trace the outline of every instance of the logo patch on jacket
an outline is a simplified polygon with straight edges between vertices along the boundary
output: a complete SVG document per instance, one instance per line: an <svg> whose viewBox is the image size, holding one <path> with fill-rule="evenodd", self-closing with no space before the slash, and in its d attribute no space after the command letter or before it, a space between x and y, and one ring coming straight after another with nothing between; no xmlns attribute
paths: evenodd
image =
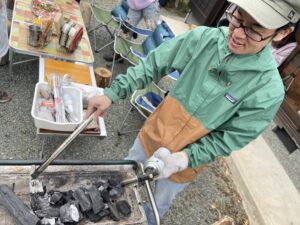
<svg viewBox="0 0 300 225"><path fill-rule="evenodd" d="M224 97L229 100L232 104L235 104L237 101L233 96L228 93L225 93Z"/></svg>

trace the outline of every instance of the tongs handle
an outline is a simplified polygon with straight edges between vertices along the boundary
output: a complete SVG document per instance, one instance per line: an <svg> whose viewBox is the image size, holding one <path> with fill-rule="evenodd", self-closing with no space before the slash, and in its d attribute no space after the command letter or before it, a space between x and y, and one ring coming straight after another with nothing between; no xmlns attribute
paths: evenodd
<svg viewBox="0 0 300 225"><path fill-rule="evenodd" d="M59 146L52 155L48 158L32 173L31 177L34 179L35 179L53 162L61 153L78 135L93 121L93 118L95 113L91 114L93 115L90 115L88 119L87 119L75 129L73 133Z"/></svg>

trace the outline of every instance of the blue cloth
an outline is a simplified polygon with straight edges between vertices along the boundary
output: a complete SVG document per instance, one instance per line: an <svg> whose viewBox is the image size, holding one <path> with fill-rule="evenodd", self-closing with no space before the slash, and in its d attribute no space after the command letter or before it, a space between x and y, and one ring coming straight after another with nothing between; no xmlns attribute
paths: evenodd
<svg viewBox="0 0 300 225"><path fill-rule="evenodd" d="M152 113L161 102L163 99L162 97L157 94L153 92L149 92L142 96L137 96L137 98L135 100L136 104L151 113ZM149 103L145 101L144 101L143 97L144 97L153 105L149 105Z"/></svg>
<svg viewBox="0 0 300 225"><path fill-rule="evenodd" d="M171 205L177 194L184 190L184 188L188 186L191 183L176 183L168 179L160 179L155 181L154 197L157 205L160 218L162 218L166 213L169 209ZM138 162L139 163L143 163L145 162L147 158L144 152L144 150L140 141L138 137L137 137L134 142L133 146L131 148L128 153L128 156L124 159L127 160L134 160ZM155 219L151 209L149 205L144 206L148 222L148 225L156 225Z"/></svg>
<svg viewBox="0 0 300 225"><path fill-rule="evenodd" d="M141 108L142 108L151 113L156 109L154 107L150 105L146 102L143 100L142 96L137 96L136 100L135 98L135 103Z"/></svg>
<svg viewBox="0 0 300 225"><path fill-rule="evenodd" d="M176 36L174 34L165 21L161 21L163 22L157 26L152 35L148 36L144 42L142 44L143 49L146 56L151 50L153 50L154 49L164 42L169 40Z"/></svg>
<svg viewBox="0 0 300 225"><path fill-rule="evenodd" d="M127 0L123 0L120 5L116 6L111 12L112 16L114 16L116 18L122 18L122 20L127 20L128 16L128 11L129 7L127 3Z"/></svg>
<svg viewBox="0 0 300 225"><path fill-rule="evenodd" d="M145 94L145 97L151 102L153 106L157 107L161 102L163 99L163 98L154 92L149 92Z"/></svg>
<svg viewBox="0 0 300 225"><path fill-rule="evenodd" d="M175 80L176 80L180 77L180 73L176 70L168 74L169 77Z"/></svg>

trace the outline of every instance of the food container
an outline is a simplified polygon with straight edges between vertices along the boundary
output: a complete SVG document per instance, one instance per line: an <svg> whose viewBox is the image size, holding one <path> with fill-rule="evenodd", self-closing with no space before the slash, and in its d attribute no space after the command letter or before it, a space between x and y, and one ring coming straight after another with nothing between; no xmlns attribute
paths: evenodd
<svg viewBox="0 0 300 225"><path fill-rule="evenodd" d="M49 44L49 43L51 40L52 32L52 28L51 30L52 25L50 23L48 26L47 31L43 30L40 25L36 25L32 24L28 26L28 34L27 41L28 45L32 46L33 47L44 47Z"/></svg>
<svg viewBox="0 0 300 225"><path fill-rule="evenodd" d="M68 94L69 97L73 104L74 115L73 116L77 118L76 122L70 122L60 123L43 118L40 117L38 112L41 99L40 92L41 89L46 90L48 90L48 84L46 83L37 83L35 89L34 97L32 107L31 114L34 119L34 123L37 128L59 131L73 131L83 120L82 94L81 90L75 87L68 86L64 86L62 87L63 91L63 93Z"/></svg>
<svg viewBox="0 0 300 225"><path fill-rule="evenodd" d="M35 47L39 47L40 46L39 39L42 33L42 30L40 26L30 25L28 27L29 34L28 32L28 45Z"/></svg>
<svg viewBox="0 0 300 225"><path fill-rule="evenodd" d="M66 23L61 27L61 32L59 38L59 45L61 46L62 50L64 50L67 52L74 52L75 50L78 46L82 38L83 34L83 28L82 26L71 21L70 21Z"/></svg>

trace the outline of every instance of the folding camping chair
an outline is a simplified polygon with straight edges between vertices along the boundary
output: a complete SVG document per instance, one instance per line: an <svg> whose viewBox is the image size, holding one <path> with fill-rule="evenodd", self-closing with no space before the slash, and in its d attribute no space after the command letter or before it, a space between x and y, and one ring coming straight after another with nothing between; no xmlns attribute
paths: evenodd
<svg viewBox="0 0 300 225"><path fill-rule="evenodd" d="M139 60L145 57L149 52L157 47L164 42L169 40L176 36L175 35L174 33L165 21L162 21L153 32L149 34L145 40L141 43L134 42L123 37L117 33L115 33L114 52L121 55L121 57L127 60L132 64L134 65L138 64ZM112 68L111 70L113 75L114 66L116 61L115 58L115 54L114 57L112 64ZM127 22L123 21L121 22L124 24ZM137 32L139 31L134 31Z"/></svg>
<svg viewBox="0 0 300 225"><path fill-rule="evenodd" d="M166 75L171 79L163 81L166 83L160 83L159 86L153 82L151 82L148 86L143 89L136 90L131 96L130 101L130 108L126 114L119 128L118 129L118 135L120 135L132 132L138 131L140 129L135 129L124 131L123 132L123 128L128 117L131 112L135 109L141 114L143 118L147 119L150 115L156 108L164 98L167 94L169 90L173 87L180 75L178 71L174 71Z"/></svg>
<svg viewBox="0 0 300 225"><path fill-rule="evenodd" d="M115 42L114 47L115 53L117 53L134 65L138 64L139 60L145 57L149 52L157 47L162 43L176 36L170 28L165 21L162 21L153 32L149 34L145 40L141 43L137 43L124 38L116 33L115 36ZM118 130L118 134L120 135L131 132L137 131L137 129L131 130L123 131L124 124L132 110L135 109L145 118L149 116L163 99L166 93L167 92L160 88L153 82L145 88L135 91L130 98L130 102L131 106L120 126ZM179 71L174 71L167 75L173 80L177 80L179 77ZM114 66L115 60L113 60L112 71Z"/></svg>
<svg viewBox="0 0 300 225"><path fill-rule="evenodd" d="M151 82L151 84L147 86L147 87L143 89L137 90L133 93L130 99L130 104L131 104L130 108L126 114L118 130L118 135L120 135L132 132L138 131L140 129L134 129L123 131L123 128L128 117L131 112L135 109L141 114L143 118L147 119L149 115L153 112L163 99L165 97L166 93L165 91L158 87L155 83Z"/></svg>
<svg viewBox="0 0 300 225"><path fill-rule="evenodd" d="M122 20L127 20L128 7L127 0L123 0L120 5L116 6L113 10L110 11L97 6L94 2L90 6L93 14L96 20L99 24L97 25L93 28L88 31L89 33L93 31L94 44L94 48L96 53L100 52L103 49L114 43L114 33L115 33L119 30L120 26L120 18L122 18ZM102 27L104 27L112 38L112 41L109 42L103 46L101 48L97 49L96 30L97 30ZM109 28L113 29L113 31L112 32Z"/></svg>
<svg viewBox="0 0 300 225"><path fill-rule="evenodd" d="M122 21L122 24L133 32L147 36L147 38L141 43L134 42L130 40L124 38L116 33L115 38L114 49L115 53L120 54L122 58L124 58L132 64L137 65L140 59L144 58L149 52L157 47L162 43L175 37L175 35L171 29L165 21L162 21L153 32L149 30L146 30L134 27L126 22L127 21ZM168 75L172 80L177 80L180 75L178 71L174 71ZM114 57L111 70L113 75L114 66L117 59L115 61L115 54Z"/></svg>
<svg viewBox="0 0 300 225"><path fill-rule="evenodd" d="M153 32L149 33L147 38L141 43L137 43L124 38L116 33L115 37L116 41L115 40L114 48L115 52L119 54L124 58L128 60L131 64L137 65L140 59L145 57L149 52L157 47L164 42L173 38L175 35L174 33L165 21L162 21L156 28ZM125 24L124 20L122 23L124 23Z"/></svg>

